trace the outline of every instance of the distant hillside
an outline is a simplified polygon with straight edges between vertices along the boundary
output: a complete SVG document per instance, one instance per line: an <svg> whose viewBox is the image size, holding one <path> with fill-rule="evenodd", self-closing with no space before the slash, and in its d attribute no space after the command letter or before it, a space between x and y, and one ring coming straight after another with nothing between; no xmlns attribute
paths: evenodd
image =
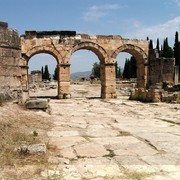
<svg viewBox="0 0 180 180"><path fill-rule="evenodd" d="M89 78L91 74L91 71L87 71L83 72L80 72L72 73L70 76L72 80L78 80L82 78L82 77L87 78Z"/></svg>

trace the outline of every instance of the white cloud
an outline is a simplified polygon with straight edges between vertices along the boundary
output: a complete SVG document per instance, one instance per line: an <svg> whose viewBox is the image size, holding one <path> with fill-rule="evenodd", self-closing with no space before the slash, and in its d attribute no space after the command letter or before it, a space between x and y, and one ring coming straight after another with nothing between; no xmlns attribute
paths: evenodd
<svg viewBox="0 0 180 180"><path fill-rule="evenodd" d="M104 10L110 10L119 9L120 6L117 4L108 4L104 5L98 6L95 5L89 8L91 11Z"/></svg>
<svg viewBox="0 0 180 180"><path fill-rule="evenodd" d="M86 21L96 21L100 19L102 17L106 16L111 12L109 11L114 10L124 7L119 5L120 4L105 4L103 5L98 5L100 6L95 5L90 7L86 13L84 13L84 15L83 19Z"/></svg>
<svg viewBox="0 0 180 180"><path fill-rule="evenodd" d="M177 17L162 24L157 25L149 27L141 28L143 27L138 27L138 29L134 32L130 32L125 36L137 38L141 38L145 39L148 35L149 38L154 40L158 38L163 39L167 37L170 39L174 39L175 33L176 31L180 32L180 16L177 16Z"/></svg>

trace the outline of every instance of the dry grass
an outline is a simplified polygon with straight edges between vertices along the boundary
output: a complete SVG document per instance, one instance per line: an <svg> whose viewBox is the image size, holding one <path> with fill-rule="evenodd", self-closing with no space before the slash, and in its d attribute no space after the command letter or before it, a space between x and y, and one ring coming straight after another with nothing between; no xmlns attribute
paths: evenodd
<svg viewBox="0 0 180 180"><path fill-rule="evenodd" d="M45 154L37 154L33 155L27 154L21 154L16 151L15 152L15 148L23 145L29 145L39 143L45 143L46 137L46 131L52 127L50 120L51 119L47 117L43 117L39 115L34 111L28 111L19 106L15 104L8 103L0 107L0 163L0 168L11 167L21 167L25 165L33 165L39 167L46 166L48 157L48 152ZM34 172L37 173L36 169Z"/></svg>

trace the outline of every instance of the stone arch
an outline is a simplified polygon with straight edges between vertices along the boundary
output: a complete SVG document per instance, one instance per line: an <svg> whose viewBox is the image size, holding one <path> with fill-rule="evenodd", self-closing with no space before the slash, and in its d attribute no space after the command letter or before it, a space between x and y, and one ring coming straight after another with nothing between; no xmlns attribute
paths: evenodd
<svg viewBox="0 0 180 180"><path fill-rule="evenodd" d="M131 44L126 44L124 45L123 45L117 48L113 53L111 57L114 59L116 59L117 55L121 52L126 52L132 54L136 59L138 62L141 58L142 61L142 59L146 61L147 60L147 56L148 56L145 51L141 50L143 49L139 47Z"/></svg>
<svg viewBox="0 0 180 180"><path fill-rule="evenodd" d="M20 68L23 69L24 69L24 74L21 75L27 76L23 79L26 79L26 82L24 82L24 87L26 84L26 89L30 90L29 89L28 72L29 67L28 66L29 60L35 55L43 53L48 54L53 56L57 63L57 67L59 71L59 65L61 61L62 58L61 58L60 54L54 47L50 46L37 46L35 47L34 47L26 52L27 53L22 53L22 60L24 60L25 65ZM59 82L58 84L58 90L59 88ZM60 92L57 92L57 96L58 94Z"/></svg>
<svg viewBox="0 0 180 180"><path fill-rule="evenodd" d="M107 54L105 50L99 45L95 43L86 41L87 42L81 42L75 45L72 50L71 53L70 57L74 52L75 52L79 50L85 49L83 50L89 50L95 53L99 59L101 63L105 63L105 59L107 59Z"/></svg>
<svg viewBox="0 0 180 180"><path fill-rule="evenodd" d="M26 60L28 64L29 59L33 56L37 54L44 53L46 53L52 55L56 60L58 65L61 61L61 58L59 58L59 53L54 47L50 46L37 46L33 48L28 51L24 54L21 55L26 59Z"/></svg>
<svg viewBox="0 0 180 180"><path fill-rule="evenodd" d="M141 48L137 46L130 44L125 44L116 49L113 53L111 57L114 59L116 59L117 55L121 52L125 52L129 53L135 57L137 64L137 87L140 88L145 88L147 85L147 79L148 73L147 66L148 56L146 52Z"/></svg>

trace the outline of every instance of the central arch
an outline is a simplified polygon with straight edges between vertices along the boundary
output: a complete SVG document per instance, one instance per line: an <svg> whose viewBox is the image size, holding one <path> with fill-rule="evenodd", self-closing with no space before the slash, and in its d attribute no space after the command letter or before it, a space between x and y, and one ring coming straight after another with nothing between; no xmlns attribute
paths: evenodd
<svg viewBox="0 0 180 180"><path fill-rule="evenodd" d="M113 52L111 57L114 59L116 59L117 55L121 52L125 52L129 53L135 57L137 66L137 87L140 88L145 88L147 85L147 74L148 76L147 70L147 66L148 56L140 47L130 44L127 44L123 45L119 47Z"/></svg>
<svg viewBox="0 0 180 180"><path fill-rule="evenodd" d="M103 48L99 45L95 43L86 41L85 42L81 42L74 46L72 49L71 55L76 51L80 50L81 49L89 50L95 53L99 59L101 61L99 62L105 63L105 59L107 58L107 54L104 48Z"/></svg>
<svg viewBox="0 0 180 180"><path fill-rule="evenodd" d="M105 61L107 58L108 57L106 51L99 45L95 43L86 41L85 42L81 42L77 44L72 48L71 55L68 59L70 60L71 57L73 53L79 50L88 50L94 53L98 58L100 62L100 69L101 77L100 75L101 85L101 97L103 97L103 93L102 95L103 89L102 91L103 87L103 83L104 84L103 80L105 79L104 75L105 75L104 71L104 67Z"/></svg>

